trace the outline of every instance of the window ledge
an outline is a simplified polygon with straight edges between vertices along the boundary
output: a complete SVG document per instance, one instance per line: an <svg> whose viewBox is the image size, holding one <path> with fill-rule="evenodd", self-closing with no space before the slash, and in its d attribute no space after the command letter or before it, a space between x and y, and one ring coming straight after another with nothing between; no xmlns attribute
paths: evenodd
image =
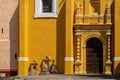
<svg viewBox="0 0 120 80"><path fill-rule="evenodd" d="M58 17L58 14L56 13L35 13L34 16L34 18L53 18L51 17L56 18Z"/></svg>

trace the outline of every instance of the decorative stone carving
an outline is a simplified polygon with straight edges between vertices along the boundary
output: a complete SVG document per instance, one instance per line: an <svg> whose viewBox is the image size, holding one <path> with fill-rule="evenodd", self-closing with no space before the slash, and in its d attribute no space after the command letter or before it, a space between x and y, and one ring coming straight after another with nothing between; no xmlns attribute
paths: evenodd
<svg viewBox="0 0 120 80"><path fill-rule="evenodd" d="M43 59L42 69L41 74L45 75L43 74L48 75L49 75L49 63L51 60L51 58L47 56Z"/></svg>
<svg viewBox="0 0 120 80"><path fill-rule="evenodd" d="M76 29L76 31L75 35L77 40L77 44L76 47L77 45L76 54L75 67L75 73L79 73L80 71L81 60L80 59L81 54L79 53L81 53L80 50L80 38L81 34L78 29L77 31Z"/></svg>
<svg viewBox="0 0 120 80"><path fill-rule="evenodd" d="M35 60L33 60L30 65L29 70L29 74L27 75L33 76L34 75L38 75L40 71L39 70L39 65L38 67L39 63Z"/></svg>
<svg viewBox="0 0 120 80"><path fill-rule="evenodd" d="M81 3L80 2L76 2L75 7L75 23L82 23L83 16L82 12L82 8L83 8Z"/></svg>
<svg viewBox="0 0 120 80"><path fill-rule="evenodd" d="M78 9L82 8L82 4L79 2L77 2L75 6L76 6L76 9Z"/></svg>
<svg viewBox="0 0 120 80"><path fill-rule="evenodd" d="M106 18L106 22L107 24L111 23L111 7L112 1L110 0L106 3L106 16L105 20Z"/></svg>
<svg viewBox="0 0 120 80"><path fill-rule="evenodd" d="M111 46L111 43L110 45L111 39L110 40L111 36L111 30L108 30L106 36L107 34L108 45L107 56L107 60L105 64L106 64L105 69L105 74L112 74L111 69L112 62L111 61L111 50L110 52L111 48L110 50Z"/></svg>
<svg viewBox="0 0 120 80"><path fill-rule="evenodd" d="M106 18L108 19L111 19L111 14L106 14Z"/></svg>
<svg viewBox="0 0 120 80"><path fill-rule="evenodd" d="M52 63L50 67L50 72L54 74L55 73L57 73L57 67L55 63L54 64L54 60L52 60Z"/></svg>
<svg viewBox="0 0 120 80"><path fill-rule="evenodd" d="M109 9L111 8L111 0L109 0L106 4L106 8Z"/></svg>

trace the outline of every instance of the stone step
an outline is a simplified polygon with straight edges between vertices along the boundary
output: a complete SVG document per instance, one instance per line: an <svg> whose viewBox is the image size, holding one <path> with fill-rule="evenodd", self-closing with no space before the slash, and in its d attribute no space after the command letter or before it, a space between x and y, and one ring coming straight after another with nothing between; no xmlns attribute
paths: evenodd
<svg viewBox="0 0 120 80"><path fill-rule="evenodd" d="M106 75L55 75L57 74L53 75L49 74L51 75L44 75L36 76L32 76L20 77L16 76L0 78L0 80L120 80L120 76Z"/></svg>

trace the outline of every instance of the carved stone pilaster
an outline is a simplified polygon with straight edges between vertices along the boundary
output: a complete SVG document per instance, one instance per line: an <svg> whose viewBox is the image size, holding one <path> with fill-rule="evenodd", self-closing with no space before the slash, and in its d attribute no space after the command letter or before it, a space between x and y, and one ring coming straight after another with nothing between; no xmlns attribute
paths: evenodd
<svg viewBox="0 0 120 80"><path fill-rule="evenodd" d="M111 46L111 43L110 45L111 41L111 31L109 29L106 35L107 35L107 43L108 41L107 45L108 43L107 54L107 60L105 64L105 74L112 74L111 69L112 62L111 61L111 48L110 50Z"/></svg>
<svg viewBox="0 0 120 80"><path fill-rule="evenodd" d="M75 73L80 73L80 68L81 62L80 58L81 60L80 55L81 57L80 47L81 49L80 45L80 41L81 33L79 31L79 30L75 32L76 40L77 40L76 43L77 41L76 50L76 54L75 67Z"/></svg>
<svg viewBox="0 0 120 80"><path fill-rule="evenodd" d="M75 62L76 64L80 63L80 38L81 34L77 34L76 38L77 36L77 46L76 44L77 50L76 48L77 52L77 60Z"/></svg>

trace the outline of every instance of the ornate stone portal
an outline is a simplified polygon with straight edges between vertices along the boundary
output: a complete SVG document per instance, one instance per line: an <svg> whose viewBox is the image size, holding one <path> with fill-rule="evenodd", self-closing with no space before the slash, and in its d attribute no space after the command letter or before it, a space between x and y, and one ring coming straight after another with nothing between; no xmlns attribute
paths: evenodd
<svg viewBox="0 0 120 80"><path fill-rule="evenodd" d="M104 66L102 66L103 68L103 72L101 73L106 74L112 74L111 67L112 63L111 58L111 50L110 52L111 46L111 28L110 30L111 26L110 25L104 26L106 25L102 26L104 25L98 25L98 27L95 27L95 25L84 25L80 26L76 25L75 27L74 25L74 38L75 36L74 40L75 38L74 42L75 40L74 45L75 43L74 47L75 51L74 56L75 54L74 59L75 57L74 66L74 71L75 69L74 73L77 74L75 73L80 74L86 74L87 72L86 65L87 67L86 60L87 62L86 58L87 59L86 53L87 55L86 51L86 47L85 47L88 40L92 38L97 38L102 42L103 46L103 54L102 52L103 56L102 65ZM89 30L92 28L94 30ZM84 48L81 47L85 46L84 47ZM104 28L106 29L103 29Z"/></svg>
<svg viewBox="0 0 120 80"><path fill-rule="evenodd" d="M101 41L102 45L103 45L102 48L103 48L102 51L103 56L102 60L103 72L101 73L108 74L112 74L112 69L111 67L112 63L111 59L112 60L111 42L111 31L113 26L112 23L112 12L111 14L113 0L109 0L105 2L98 0L100 1L88 0L83 1L79 0L81 1L75 1L74 16L74 23L73 27L74 37L74 59L75 57L74 66L74 73L77 73L86 74L87 72L86 68L87 64L87 48L86 50L87 41L92 38L96 38Z"/></svg>

